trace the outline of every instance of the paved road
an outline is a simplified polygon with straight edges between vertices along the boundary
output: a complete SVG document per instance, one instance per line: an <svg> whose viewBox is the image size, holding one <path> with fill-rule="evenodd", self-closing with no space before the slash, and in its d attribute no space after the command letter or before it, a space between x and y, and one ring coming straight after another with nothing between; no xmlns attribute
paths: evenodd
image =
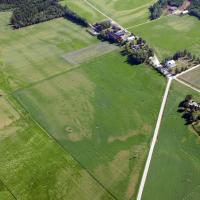
<svg viewBox="0 0 200 200"><path fill-rule="evenodd" d="M156 144L159 132L160 126L162 119L165 107L171 84L173 79L170 77L168 80L168 81L163 98L159 114L157 121L156 126L153 137L151 144L150 149L147 160L145 166L142 178L139 189L137 196L137 200L141 200L142 199L142 195L144 188L146 180L150 165L154 149L154 148Z"/></svg>

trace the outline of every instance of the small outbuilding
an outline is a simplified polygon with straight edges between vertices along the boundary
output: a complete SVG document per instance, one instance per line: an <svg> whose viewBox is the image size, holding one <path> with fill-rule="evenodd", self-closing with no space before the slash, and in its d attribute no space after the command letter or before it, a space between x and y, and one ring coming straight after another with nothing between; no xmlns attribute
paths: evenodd
<svg viewBox="0 0 200 200"><path fill-rule="evenodd" d="M185 15L189 14L189 11L187 10L185 10L181 12L181 15Z"/></svg>
<svg viewBox="0 0 200 200"><path fill-rule="evenodd" d="M168 61L167 61L165 65L166 65L167 68L172 68L176 66L176 62L174 60L170 60Z"/></svg>
<svg viewBox="0 0 200 200"><path fill-rule="evenodd" d="M129 42L130 42L136 39L135 36L131 35L133 36L128 37L127 40Z"/></svg>

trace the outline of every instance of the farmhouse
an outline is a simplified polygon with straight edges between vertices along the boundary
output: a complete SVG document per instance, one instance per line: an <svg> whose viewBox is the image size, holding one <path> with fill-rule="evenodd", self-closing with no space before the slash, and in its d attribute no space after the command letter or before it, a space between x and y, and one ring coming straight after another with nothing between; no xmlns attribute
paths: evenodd
<svg viewBox="0 0 200 200"><path fill-rule="evenodd" d="M128 43L129 42L130 42L136 39L137 38L133 35L127 38Z"/></svg>
<svg viewBox="0 0 200 200"><path fill-rule="evenodd" d="M172 68L176 66L176 62L174 60L170 60L166 62L165 65L167 68Z"/></svg>
<svg viewBox="0 0 200 200"><path fill-rule="evenodd" d="M194 108L198 108L199 109L200 108L200 104L199 104L196 102L192 100L190 100L188 104L190 104L188 105Z"/></svg>

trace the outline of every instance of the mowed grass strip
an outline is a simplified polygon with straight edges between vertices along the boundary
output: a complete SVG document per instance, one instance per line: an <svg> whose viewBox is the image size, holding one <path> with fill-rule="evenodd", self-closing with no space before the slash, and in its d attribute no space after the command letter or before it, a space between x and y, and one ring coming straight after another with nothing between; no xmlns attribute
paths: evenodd
<svg viewBox="0 0 200 200"><path fill-rule="evenodd" d="M198 56L200 56L200 24L199 20L191 16L168 16L156 21L136 27L129 30L143 37L156 51L156 52L160 59L162 59L168 56L172 56L175 52L181 50L186 49L190 51L194 54Z"/></svg>
<svg viewBox="0 0 200 200"><path fill-rule="evenodd" d="M169 96L163 119L161 126L160 132L151 164L144 191L142 200L182 200L180 199L189 200L198 200L200 196L200 187L199 183L200 175L200 138L191 126L186 125L181 113L178 113L177 110L179 103L184 99L187 94L192 94L194 99L200 100L200 94L195 92L180 84L174 81Z"/></svg>
<svg viewBox="0 0 200 200"><path fill-rule="evenodd" d="M179 78L188 83L194 86L195 87L200 89L200 67L199 67L195 69L179 77Z"/></svg>
<svg viewBox="0 0 200 200"><path fill-rule="evenodd" d="M74 70L57 77L25 89L17 91L13 94L21 103L25 108L47 131L51 135L68 151L73 155L78 162L85 168L119 200L129 199L136 194L140 177L142 173L152 134L160 106L163 92L166 83L165 79L152 69L144 65L136 66L131 66L126 63L126 58L121 56L117 51L94 60Z"/></svg>
<svg viewBox="0 0 200 200"><path fill-rule="evenodd" d="M23 87L29 84L49 77L67 70L72 67L72 66L65 61L62 57L62 55L88 46L99 41L87 33L85 29L62 18L57 19L21 29L17 30L11 30L10 26L8 25L11 13L4 12L6 13L0 13L0 70L9 77L8 80L11 90L21 87Z"/></svg>
<svg viewBox="0 0 200 200"><path fill-rule="evenodd" d="M55 141L48 137L46 133L34 122L28 116L12 98L9 102L4 98L0 99L8 103L4 104L0 103L0 110L7 110L7 117L4 112L5 119L10 119L10 123L4 124L6 126L0 128L0 181L0 199L3 200L24 199L29 200L51 200L49 199L58 200L79 200L81 199L86 200L90 199L101 200L112 200L112 197L85 171L79 165L71 156L71 155L61 149ZM19 110L17 118L13 106ZM8 192L11 191L12 195ZM12 106L11 106L10 102L12 102ZM1 112L0 117L2 117Z"/></svg>

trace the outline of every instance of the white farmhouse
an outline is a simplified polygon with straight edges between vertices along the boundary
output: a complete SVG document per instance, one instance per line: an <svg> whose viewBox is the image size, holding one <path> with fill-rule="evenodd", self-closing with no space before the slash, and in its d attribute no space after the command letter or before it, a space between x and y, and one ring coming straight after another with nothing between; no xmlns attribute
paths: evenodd
<svg viewBox="0 0 200 200"><path fill-rule="evenodd" d="M165 65L166 65L167 68L172 68L176 66L176 62L174 60L170 60L168 61L167 61Z"/></svg>

